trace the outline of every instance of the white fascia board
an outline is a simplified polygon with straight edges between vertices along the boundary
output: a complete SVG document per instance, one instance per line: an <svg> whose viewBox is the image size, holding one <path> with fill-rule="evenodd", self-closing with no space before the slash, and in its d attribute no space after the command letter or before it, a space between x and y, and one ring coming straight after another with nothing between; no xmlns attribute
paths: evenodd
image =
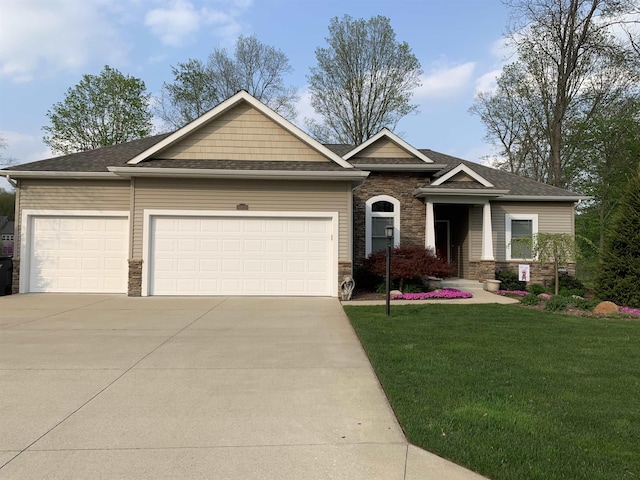
<svg viewBox="0 0 640 480"><path fill-rule="evenodd" d="M108 172L80 172L58 171L11 171L3 174L3 176L10 180L12 178L48 178L71 179L112 179L116 180L120 178L110 171Z"/></svg>
<svg viewBox="0 0 640 480"><path fill-rule="evenodd" d="M365 170L376 171L431 171L435 172L446 168L446 164L425 164L427 163L419 164L379 164L353 163L354 167Z"/></svg>
<svg viewBox="0 0 640 480"><path fill-rule="evenodd" d="M363 181L370 173L355 169L339 171L300 171L278 170L231 170L172 168L121 167L108 167L110 171L123 178L140 177L220 178L239 179L255 179L288 180L294 179L301 180L312 180Z"/></svg>
<svg viewBox="0 0 640 480"><path fill-rule="evenodd" d="M175 132L127 162L129 164L138 164L158 152L166 148L193 131L212 120L243 101L245 101L307 145L326 157L343 167L353 169L352 165L346 161L303 131L243 90L224 101L205 114Z"/></svg>
<svg viewBox="0 0 640 480"><path fill-rule="evenodd" d="M564 196L560 195L552 196L519 195L504 195L499 198L500 201L539 201L543 202L548 201L558 202L556 201L576 202L580 201L589 200L594 197L578 195L572 196Z"/></svg>
<svg viewBox="0 0 640 480"><path fill-rule="evenodd" d="M403 149L426 163L435 163L431 159L386 128L383 128L382 130L362 144L352 150L343 157L346 160L356 155L383 137L387 137L391 141L395 143Z"/></svg>
<svg viewBox="0 0 640 480"><path fill-rule="evenodd" d="M490 188L495 186L474 171L466 165L461 163L456 167L439 178L430 184L436 186L442 185L445 182L459 173L463 172L484 186Z"/></svg>
<svg viewBox="0 0 640 480"><path fill-rule="evenodd" d="M495 198L497 197L504 198L502 197L510 191L508 190L502 190L492 189L482 190L478 189L474 190L464 189L453 189L441 188L437 189L433 188L418 188L413 191L413 195L419 198L421 197L438 196L448 196L453 195L457 196L478 197L491 197Z"/></svg>

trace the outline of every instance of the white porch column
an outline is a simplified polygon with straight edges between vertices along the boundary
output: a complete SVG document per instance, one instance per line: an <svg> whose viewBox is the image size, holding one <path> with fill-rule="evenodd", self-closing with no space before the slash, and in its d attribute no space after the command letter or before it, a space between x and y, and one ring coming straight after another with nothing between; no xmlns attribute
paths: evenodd
<svg viewBox="0 0 640 480"><path fill-rule="evenodd" d="M489 201L487 201L483 206L483 217L482 240L482 251L481 260L494 260L493 249L492 232L491 209Z"/></svg>
<svg viewBox="0 0 640 480"><path fill-rule="evenodd" d="M431 201L427 200L426 202L426 233L425 248L432 249L434 253L436 252L435 229L435 225L434 206Z"/></svg>

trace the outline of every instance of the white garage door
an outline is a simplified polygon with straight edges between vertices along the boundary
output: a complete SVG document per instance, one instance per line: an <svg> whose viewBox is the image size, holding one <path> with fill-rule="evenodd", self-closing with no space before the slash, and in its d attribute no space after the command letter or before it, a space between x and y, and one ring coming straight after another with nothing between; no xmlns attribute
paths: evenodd
<svg viewBox="0 0 640 480"><path fill-rule="evenodd" d="M331 296L332 257L332 221L326 218L214 217L152 217L151 225L150 282L149 295L300 295Z"/></svg>
<svg viewBox="0 0 640 480"><path fill-rule="evenodd" d="M127 277L128 221L126 217L63 217L31 217L29 276L29 292L108 293L127 293Z"/></svg>

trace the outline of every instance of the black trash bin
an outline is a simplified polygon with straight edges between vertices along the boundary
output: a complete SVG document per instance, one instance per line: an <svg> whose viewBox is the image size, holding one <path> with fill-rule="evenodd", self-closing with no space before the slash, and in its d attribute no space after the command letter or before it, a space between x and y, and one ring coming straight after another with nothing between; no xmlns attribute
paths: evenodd
<svg viewBox="0 0 640 480"><path fill-rule="evenodd" d="M6 295L10 295L12 292L12 274L13 268L12 257L0 257L0 296Z"/></svg>

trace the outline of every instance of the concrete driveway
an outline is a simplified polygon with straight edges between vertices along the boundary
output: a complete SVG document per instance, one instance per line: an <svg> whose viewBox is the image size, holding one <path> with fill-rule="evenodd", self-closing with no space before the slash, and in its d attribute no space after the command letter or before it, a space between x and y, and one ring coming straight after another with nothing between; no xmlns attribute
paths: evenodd
<svg viewBox="0 0 640 480"><path fill-rule="evenodd" d="M226 297L192 298L134 298L110 295L75 295L32 294L0 297L0 479L297 479L474 479L478 476L408 444L338 300L326 298L248 298Z"/></svg>

